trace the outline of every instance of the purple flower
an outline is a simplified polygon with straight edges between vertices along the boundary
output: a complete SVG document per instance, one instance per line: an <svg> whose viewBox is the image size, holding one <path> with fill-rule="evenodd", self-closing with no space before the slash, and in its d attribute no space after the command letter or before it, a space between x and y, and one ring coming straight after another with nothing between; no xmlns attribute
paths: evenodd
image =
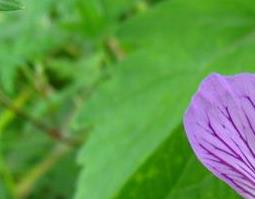
<svg viewBox="0 0 255 199"><path fill-rule="evenodd" d="M184 124L190 143L198 158L214 175L223 180L228 184L242 196L247 199L255 199L255 75L245 73L233 76L224 76L217 74L211 74L202 82L196 94L193 96L192 101L185 115Z"/></svg>

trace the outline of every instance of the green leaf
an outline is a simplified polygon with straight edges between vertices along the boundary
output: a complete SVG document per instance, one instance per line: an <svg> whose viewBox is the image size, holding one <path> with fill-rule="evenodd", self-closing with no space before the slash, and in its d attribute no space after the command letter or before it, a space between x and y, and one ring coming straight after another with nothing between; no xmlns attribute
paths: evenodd
<svg viewBox="0 0 255 199"><path fill-rule="evenodd" d="M0 11L16 10L21 9L22 7L21 3L15 0L0 0Z"/></svg>
<svg viewBox="0 0 255 199"><path fill-rule="evenodd" d="M136 17L129 21L120 28L117 34L124 46L128 47L130 53L124 61L113 67L112 78L101 86L99 90L84 108L77 120L81 123L90 123L94 126L94 130L87 145L81 151L79 161L83 167L75 199L118 199L128 198L151 199L163 198L168 199L183 199L189 197L193 199L240 198L227 185L215 178L196 161L181 128L183 114L192 94L203 77L212 72L218 72L229 74L246 71L254 72L255 28L255 1L227 0L197 0L191 1L179 0L173 1L169 0L161 3L145 14Z"/></svg>
<svg viewBox="0 0 255 199"><path fill-rule="evenodd" d="M77 5L78 11L80 14L82 20L81 21L78 28L83 30L81 31L85 33L85 34L91 37L92 36L93 37L104 36L105 32L109 32L113 27L118 22L121 17L122 14L128 12L135 4L135 0L117 0L119 1L113 0L104 0L106 1L98 0L77 0Z"/></svg>
<svg viewBox="0 0 255 199"><path fill-rule="evenodd" d="M55 8L56 2L51 0L47 0L35 2L34 0L27 0L26 3L27 6L25 12L16 12L9 15L6 14L0 22L0 26L4 31L0 32L1 47L0 48L0 65L4 65L6 67L0 67L0 83L2 88L12 94L17 87L15 84L15 80L17 80L17 71L28 62L34 63L38 64L51 50L59 48L66 41L67 33L62 27L60 27L57 21L51 17L51 13Z"/></svg>
<svg viewBox="0 0 255 199"><path fill-rule="evenodd" d="M138 199L156 198L179 199L188 197L192 199L202 199L206 198L210 199L219 198L238 198L234 192L224 186L223 183L217 180L201 166L190 151L186 140L184 137L183 129L179 126L172 134L171 136L167 138L143 165L135 173L121 191L116 198L140 198ZM153 187L153 191L148 191ZM178 153L175 152L178 147ZM176 171L173 173L170 171Z"/></svg>

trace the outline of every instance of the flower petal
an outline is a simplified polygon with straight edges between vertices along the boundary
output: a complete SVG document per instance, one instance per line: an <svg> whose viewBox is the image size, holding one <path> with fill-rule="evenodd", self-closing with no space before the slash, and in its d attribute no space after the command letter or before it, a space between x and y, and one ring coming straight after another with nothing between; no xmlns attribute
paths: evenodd
<svg viewBox="0 0 255 199"><path fill-rule="evenodd" d="M213 173L219 178L223 180L239 193L242 196L247 199L255 199L255 75L245 73L233 76L224 76L217 74L211 74L202 82L196 94L193 96L192 101L184 117L184 124L189 141L199 160Z"/></svg>

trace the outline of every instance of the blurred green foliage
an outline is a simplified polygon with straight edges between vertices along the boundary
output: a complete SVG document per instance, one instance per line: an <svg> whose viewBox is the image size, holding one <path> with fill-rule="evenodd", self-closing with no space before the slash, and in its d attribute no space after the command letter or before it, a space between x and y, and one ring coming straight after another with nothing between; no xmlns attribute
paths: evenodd
<svg viewBox="0 0 255 199"><path fill-rule="evenodd" d="M0 0L0 10L3 11L17 10L22 8L22 7L21 3L15 0Z"/></svg>
<svg viewBox="0 0 255 199"><path fill-rule="evenodd" d="M240 198L230 188L210 174L195 158L186 140L182 126L182 116L193 92L202 78L209 73L216 72L227 74L254 71L255 59L254 55L255 43L254 30L255 3L251 0L195 0L191 1L179 0L67 0L63 1L45 0L41 1L23 0L24 9L16 11L0 12L0 192L0 198L7 199L71 199L121 199L125 198L146 199L216 199L233 199ZM17 9L21 4L6 4L7 0L0 1L0 10ZM79 140L79 146L68 143L72 139Z"/></svg>

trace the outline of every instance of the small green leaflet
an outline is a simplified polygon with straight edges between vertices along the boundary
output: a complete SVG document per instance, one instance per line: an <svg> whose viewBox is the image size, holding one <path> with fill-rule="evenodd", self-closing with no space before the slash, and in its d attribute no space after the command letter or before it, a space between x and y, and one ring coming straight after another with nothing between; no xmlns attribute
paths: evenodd
<svg viewBox="0 0 255 199"><path fill-rule="evenodd" d="M20 9L22 8L22 4L19 2L15 0L0 0L0 11L16 10Z"/></svg>

